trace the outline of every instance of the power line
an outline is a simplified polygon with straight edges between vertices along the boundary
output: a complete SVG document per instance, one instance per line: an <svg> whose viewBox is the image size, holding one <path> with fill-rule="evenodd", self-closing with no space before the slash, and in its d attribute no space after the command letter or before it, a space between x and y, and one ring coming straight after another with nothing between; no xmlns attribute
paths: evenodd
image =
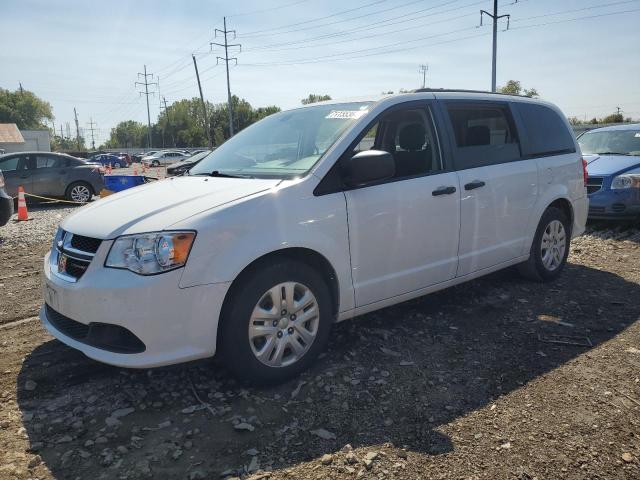
<svg viewBox="0 0 640 480"><path fill-rule="evenodd" d="M133 85L144 85L145 89L145 92L139 92L140 95L145 95L146 99L147 112L148 122L148 147L151 148L152 147L151 126L150 116L149 101L149 95L155 94L155 92L149 92L148 88L150 84L151 85L156 85L157 87L157 82L148 82L148 77L153 78L153 74L148 74L147 72L146 65L144 65L144 73L138 72L138 78L143 77L144 81L142 82L136 81Z"/></svg>
<svg viewBox="0 0 640 480"><path fill-rule="evenodd" d="M251 31L241 35L241 38L270 35L272 35L264 32L271 32L275 30L279 30L295 26L304 25L329 18L335 17L347 13L360 10L364 8L386 2L388 0L377 0L361 6L341 11L330 15L300 22L293 23L267 29ZM422 0L415 0L409 3L417 3ZM276 34L289 33L287 32L281 32ZM309 27L313 29L318 27ZM399 8L399 6L393 8Z"/></svg>
<svg viewBox="0 0 640 480"><path fill-rule="evenodd" d="M400 29L389 31L384 31L385 35L401 32L411 29L418 28L422 28L436 24L459 19L468 16L474 15L477 13L471 13L439 20L425 24L421 24L410 26L405 25L407 22L439 15L486 3L482 0L456 7L415 17L416 14L435 9L451 3L449 1L442 4L401 15L376 22L370 23L365 27L355 28L345 31L341 31L296 41L282 42L264 45L252 48L244 49L244 53L260 50L273 50L272 47L285 46L290 46L289 48L285 48L273 51L280 51L304 48L294 46L300 44L307 43L328 38L332 38L340 36L348 36L358 32L377 29L399 24L404 26ZM310 47L318 47L332 45L336 43L341 43L366 39L380 36L380 31L373 34L344 40L313 45ZM408 19L405 17L413 17Z"/></svg>
<svg viewBox="0 0 640 480"><path fill-rule="evenodd" d="M229 71L229 60L234 60L237 66L237 57L229 58L228 51L229 47L238 47L241 51L241 44L228 44L228 34L232 33L235 40L236 36L236 30L227 30L226 17L224 17L223 20L224 30L214 29L214 37L219 32L224 35L224 44L212 42L211 46L215 45L224 47L225 53L225 57L217 57L217 60L224 60L226 67L228 102L229 127L230 137L232 137L234 133L233 124L233 113Z"/></svg>
<svg viewBox="0 0 640 480"><path fill-rule="evenodd" d="M298 0L284 5L268 8L262 9L246 12L230 15L228 16L229 18L241 16L247 16L256 14L261 13L265 13L273 11L291 7L299 4L308 2L310 0Z"/></svg>
<svg viewBox="0 0 640 480"><path fill-rule="evenodd" d="M613 6L631 3L635 3L639 0L625 0L623 1L618 1L610 3L597 5L576 9L566 10L558 12L544 14L532 16L525 18L515 19L511 22L518 22L547 17L565 14L570 13L574 13Z"/></svg>
<svg viewBox="0 0 640 480"><path fill-rule="evenodd" d="M621 14L637 12L640 11L640 8L636 9L632 9L628 10L605 13L594 15L566 19L550 22L512 27L511 26L511 30L518 30L522 29L540 27L582 20L592 19Z"/></svg>

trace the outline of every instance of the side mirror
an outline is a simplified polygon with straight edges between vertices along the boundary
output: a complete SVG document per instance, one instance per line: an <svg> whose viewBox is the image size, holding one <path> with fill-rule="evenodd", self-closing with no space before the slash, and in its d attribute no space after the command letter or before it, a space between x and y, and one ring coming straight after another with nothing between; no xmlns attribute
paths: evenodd
<svg viewBox="0 0 640 480"><path fill-rule="evenodd" d="M395 175L395 162L392 155L388 152L379 150L369 150L360 152L349 159L345 166L345 183L352 187L361 186L391 178Z"/></svg>

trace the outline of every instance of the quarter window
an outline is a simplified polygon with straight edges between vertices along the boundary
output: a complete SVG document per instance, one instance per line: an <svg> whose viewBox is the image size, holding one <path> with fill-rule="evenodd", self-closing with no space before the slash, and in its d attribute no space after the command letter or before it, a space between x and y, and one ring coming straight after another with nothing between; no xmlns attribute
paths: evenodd
<svg viewBox="0 0 640 480"><path fill-rule="evenodd" d="M523 146L524 154L533 156L571 153L575 152L575 145L572 133L570 133L566 124L555 111L550 108L543 105L523 103L517 103L516 107L521 117L526 131L528 142Z"/></svg>
<svg viewBox="0 0 640 480"><path fill-rule="evenodd" d="M518 136L509 110L506 105L494 105L468 104L449 104L447 107L457 147L455 158L456 169L464 169L513 161L521 158Z"/></svg>

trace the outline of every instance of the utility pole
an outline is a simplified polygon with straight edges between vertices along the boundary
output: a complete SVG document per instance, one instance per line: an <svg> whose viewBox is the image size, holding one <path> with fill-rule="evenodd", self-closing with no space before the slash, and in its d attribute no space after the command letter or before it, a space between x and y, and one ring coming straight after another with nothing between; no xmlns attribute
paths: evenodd
<svg viewBox="0 0 640 480"><path fill-rule="evenodd" d="M92 119L90 116L90 122L88 122L90 129L91 133L92 145L92 150L95 150L95 145L94 130L94 125L96 125L96 123L92 121Z"/></svg>
<svg viewBox="0 0 640 480"><path fill-rule="evenodd" d="M19 82L19 88L21 95L25 93L24 92L23 87L21 82Z"/></svg>
<svg viewBox="0 0 640 480"><path fill-rule="evenodd" d="M420 73L422 73L423 80L422 81L422 88L425 88L426 86L426 74L428 70L428 65L424 64L421 64L419 68Z"/></svg>
<svg viewBox="0 0 640 480"><path fill-rule="evenodd" d="M164 104L164 109L167 119L167 124L170 128L171 126L170 115L168 110L167 105L166 99L163 95L162 100ZM171 136L173 145L175 148L175 137L172 132L172 134Z"/></svg>
<svg viewBox="0 0 640 480"><path fill-rule="evenodd" d="M76 109L74 106L74 114L76 129L76 135L77 147L79 151L81 147L80 144L80 137L79 124Z"/></svg>
<svg viewBox="0 0 640 480"><path fill-rule="evenodd" d="M509 29L509 25L510 15L508 14L502 15L498 15L498 0L494 0L493 10L493 14L491 14L485 10L481 10L480 26L482 26L483 14L489 16L493 21L493 37L492 60L492 92L497 92L496 79L497 50L497 30L498 20L502 18L507 18L507 30Z"/></svg>
<svg viewBox="0 0 640 480"><path fill-rule="evenodd" d="M60 136L61 140L64 140L63 129L62 122L60 125Z"/></svg>
<svg viewBox="0 0 640 480"><path fill-rule="evenodd" d="M233 122L233 117L232 100L230 87L229 66L229 60L234 60L237 66L237 57L229 58L228 51L228 47L239 47L241 51L241 44L228 44L228 34L233 33L234 40L236 38L236 34L235 30L227 30L226 21L226 16L223 20L224 24L224 30L214 29L214 36L217 36L217 33L222 33L224 36L224 44L216 43L211 43L210 46L216 45L224 48L225 52L225 57L217 57L216 61L222 60L225 61L226 67L227 88L228 98L229 129L230 133L230 137L232 137L234 133Z"/></svg>
<svg viewBox="0 0 640 480"><path fill-rule="evenodd" d="M208 145L211 149L212 141L210 129L209 118L208 120L206 105L204 100L202 90L196 58L194 53L192 57L194 65L200 96L204 117L204 128L205 126L208 141Z"/></svg>
<svg viewBox="0 0 640 480"><path fill-rule="evenodd" d="M148 77L153 78L153 74L148 74L146 69L146 65L144 65L144 73L138 73L138 78L143 77L144 81L143 82L135 81L134 86L140 85L144 85L146 91L142 92L137 92L141 95L145 94L146 99L148 118L148 148L152 148L151 133L150 110L149 107L149 95L155 94L155 92L149 92L148 88L150 84L151 85L156 85L157 87L157 82L149 82Z"/></svg>
<svg viewBox="0 0 640 480"><path fill-rule="evenodd" d="M616 112L618 115L621 114L621 107L617 106L616 108L617 112Z"/></svg>

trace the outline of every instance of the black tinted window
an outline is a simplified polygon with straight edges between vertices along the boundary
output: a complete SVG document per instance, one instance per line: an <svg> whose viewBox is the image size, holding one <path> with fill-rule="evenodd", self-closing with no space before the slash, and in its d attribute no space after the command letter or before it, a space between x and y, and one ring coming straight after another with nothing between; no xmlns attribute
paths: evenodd
<svg viewBox="0 0 640 480"><path fill-rule="evenodd" d="M63 167L67 164L67 160L60 157L46 156L42 156L38 155L36 159L36 168L40 169L43 168L59 168Z"/></svg>
<svg viewBox="0 0 640 480"><path fill-rule="evenodd" d="M572 134L561 117L552 109L542 105L523 103L517 103L516 106L524 125L528 142L526 143L524 153L527 155L545 155L575 152L575 146Z"/></svg>
<svg viewBox="0 0 640 480"><path fill-rule="evenodd" d="M520 151L518 137L508 106L482 103L450 103L447 107L457 147L455 157L456 169L463 169L508 162L520 159Z"/></svg>

